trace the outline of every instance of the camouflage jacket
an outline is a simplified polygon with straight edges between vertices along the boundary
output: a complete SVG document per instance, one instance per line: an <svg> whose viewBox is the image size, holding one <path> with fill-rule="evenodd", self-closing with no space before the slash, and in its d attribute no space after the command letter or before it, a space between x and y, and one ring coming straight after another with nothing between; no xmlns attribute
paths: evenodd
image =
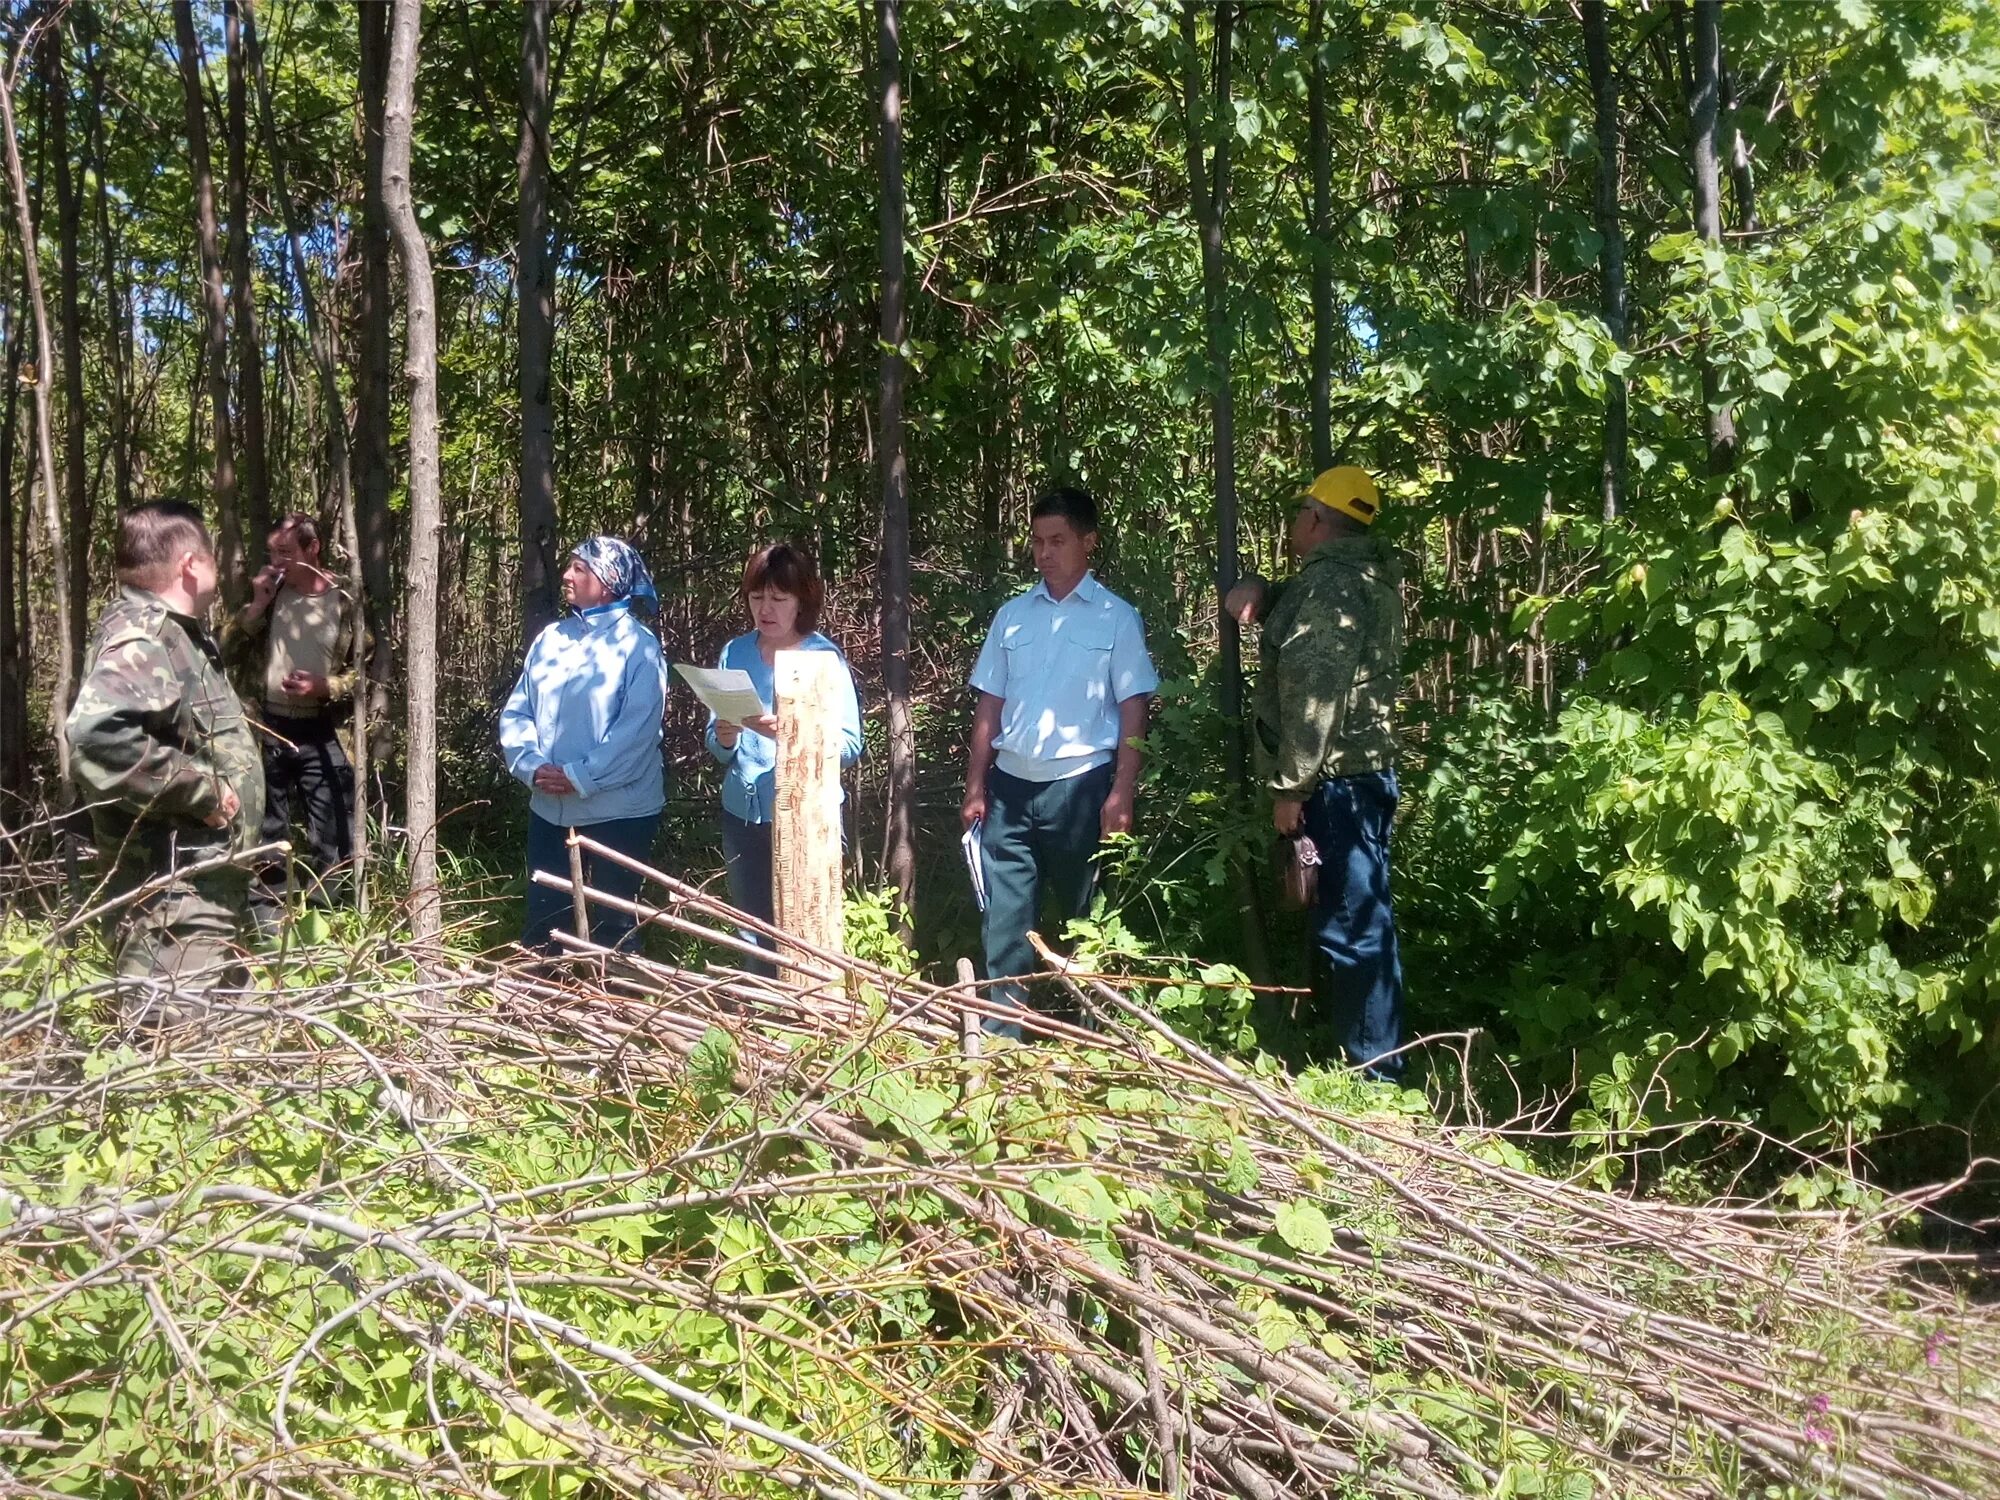
<svg viewBox="0 0 2000 1500"><path fill-rule="evenodd" d="M253 846L262 825L264 795L261 755L240 703L224 673L218 648L201 622L174 612L155 594L126 586L100 619L91 643L87 673L67 721L75 780L91 807L96 843L107 864L130 879L164 872L175 848L206 856ZM227 828L209 828L205 822L223 805L222 787L234 790L240 806Z"/></svg>
<svg viewBox="0 0 2000 1500"><path fill-rule="evenodd" d="M254 713L260 711L271 642L270 624L276 598L270 608L251 618L247 607L229 615L222 628L220 641L223 658L246 705ZM357 593L344 579L335 577L331 589L335 602L338 629L331 658L341 666L328 676L329 705L351 702L357 679L353 666L355 633L361 617ZM364 652L373 649L372 631L364 642Z"/></svg>
<svg viewBox="0 0 2000 1500"><path fill-rule="evenodd" d="M1262 629L1254 714L1260 771L1275 796L1304 800L1322 780L1391 768L1398 749L1392 720L1398 691L1402 634L1400 570L1388 545L1372 536L1336 538L1316 548L1272 601Z"/></svg>

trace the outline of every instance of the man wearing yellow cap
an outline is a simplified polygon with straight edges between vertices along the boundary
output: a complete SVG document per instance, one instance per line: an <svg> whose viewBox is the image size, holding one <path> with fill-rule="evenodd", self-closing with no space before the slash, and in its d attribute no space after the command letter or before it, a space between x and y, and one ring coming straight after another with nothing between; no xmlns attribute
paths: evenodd
<svg viewBox="0 0 2000 1500"><path fill-rule="evenodd" d="M1273 822L1279 834L1307 833L1320 858L1318 943L1331 969L1336 1029L1349 1061L1375 1077L1396 1077L1401 1070L1402 975L1390 893L1390 836L1398 794L1394 765L1398 747L1393 724L1402 640L1400 571L1390 546L1372 531L1382 503L1375 482L1360 468L1345 466L1323 471L1300 497L1288 537L1297 571L1275 594L1254 577L1231 592L1225 606L1245 625L1264 617L1253 715L1260 769L1273 796Z"/></svg>

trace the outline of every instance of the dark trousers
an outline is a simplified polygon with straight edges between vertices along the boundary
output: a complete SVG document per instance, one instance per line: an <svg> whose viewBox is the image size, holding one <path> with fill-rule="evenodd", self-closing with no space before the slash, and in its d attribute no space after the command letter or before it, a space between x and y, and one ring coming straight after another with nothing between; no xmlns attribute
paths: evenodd
<svg viewBox="0 0 2000 1500"><path fill-rule="evenodd" d="M323 907L352 856L352 812L356 790L354 770L337 736L343 715L331 710L312 718L269 717L269 734L260 734L266 793L261 842L292 839L294 820L303 821L305 838L294 842L294 861L305 870L308 900ZM283 861L260 868L252 887L252 906L259 928L269 932L281 913L287 871Z"/></svg>
<svg viewBox="0 0 2000 1500"><path fill-rule="evenodd" d="M1101 813L1114 776L1109 763L1081 775L1040 784L995 769L988 774L987 809L980 840L988 903L983 919L983 945L988 979L1034 974L1041 967L1025 935L1038 927L1045 898L1053 906L1058 925L1087 914L1096 885L1095 856L1101 843ZM1028 998L1023 985L1002 985L990 991L993 999L1024 1006ZM988 1030L1019 1033L1017 1029L989 1020ZM1059 928L1039 928L1052 939Z"/></svg>
<svg viewBox="0 0 2000 1500"><path fill-rule="evenodd" d="M559 927L574 931L573 895L533 881L533 872L544 871L570 879L568 829L531 814L527 853L529 880L521 944L546 953L562 951L550 934ZM577 827L577 833L639 861L650 861L660 813L593 823ZM584 881L595 891L628 901L637 900L644 877L621 864L585 851L583 855ZM639 945L634 916L596 901L589 904L590 941L605 948L634 949Z"/></svg>
<svg viewBox="0 0 2000 1500"><path fill-rule="evenodd" d="M1323 781L1304 807L1305 826L1321 858L1317 945L1330 967L1334 1028L1350 1063L1387 1078L1401 1076L1403 1057L1381 1058L1401 1045L1403 982L1390 888L1390 839L1399 790L1393 769Z"/></svg>
<svg viewBox="0 0 2000 1500"><path fill-rule="evenodd" d="M734 907L769 924L774 921L773 867L773 824L748 822L724 810L722 817L722 840L729 899ZM737 932L744 941L775 952L773 939L746 928ZM776 973L773 965L752 960L734 959L732 964L766 976Z"/></svg>

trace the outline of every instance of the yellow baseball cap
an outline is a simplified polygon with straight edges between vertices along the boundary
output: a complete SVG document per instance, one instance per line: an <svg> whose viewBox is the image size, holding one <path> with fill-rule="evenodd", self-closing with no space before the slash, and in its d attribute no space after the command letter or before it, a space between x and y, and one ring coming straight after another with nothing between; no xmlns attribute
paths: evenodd
<svg viewBox="0 0 2000 1500"><path fill-rule="evenodd" d="M1356 466L1338 466L1321 472L1301 495L1364 525L1372 525L1380 514L1381 501L1377 486L1367 472Z"/></svg>

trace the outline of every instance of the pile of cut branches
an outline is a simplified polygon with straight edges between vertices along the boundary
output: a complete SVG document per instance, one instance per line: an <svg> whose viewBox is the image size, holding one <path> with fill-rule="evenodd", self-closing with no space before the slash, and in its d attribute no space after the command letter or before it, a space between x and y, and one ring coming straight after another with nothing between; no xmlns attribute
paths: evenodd
<svg viewBox="0 0 2000 1500"><path fill-rule="evenodd" d="M831 954L803 955L790 984L624 958L567 972L312 950L169 1038L121 1037L109 996L23 940L0 978L0 1495L535 1496L1319 1495L1990 1496L2000 1469L2000 1323L1866 1217L1642 1202L1536 1176L1502 1140L1400 1116L1341 1074L1293 1079L1219 1058L1141 1003L1146 987L1068 980L1092 1026L1035 1046L966 1042L975 991L937 988ZM658 919L728 946L733 914L667 881Z"/></svg>

